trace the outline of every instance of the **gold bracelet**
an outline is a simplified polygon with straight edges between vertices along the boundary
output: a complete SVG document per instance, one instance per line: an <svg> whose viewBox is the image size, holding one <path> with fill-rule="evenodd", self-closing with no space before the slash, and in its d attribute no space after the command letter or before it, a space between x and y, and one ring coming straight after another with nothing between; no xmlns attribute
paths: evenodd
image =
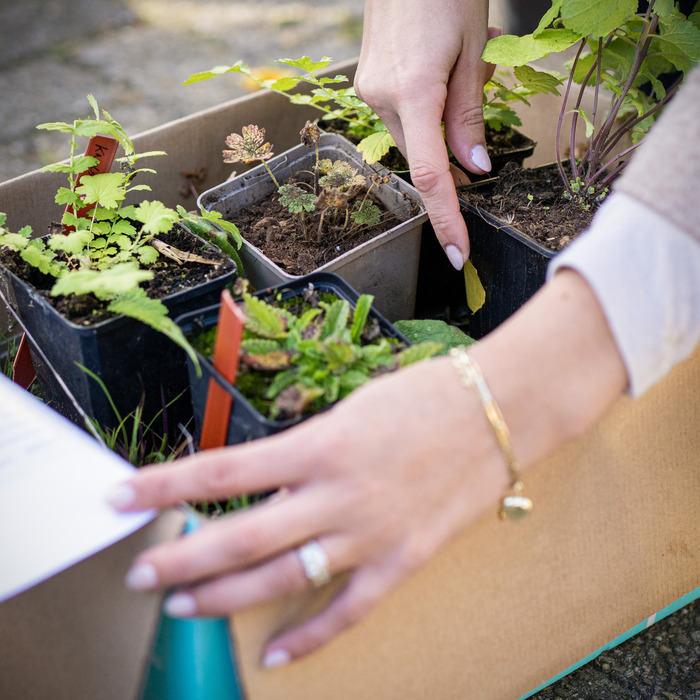
<svg viewBox="0 0 700 700"><path fill-rule="evenodd" d="M503 519L507 518L515 520L522 518L532 510L533 504L530 499L522 495L523 484L513 450L509 431L502 414L488 387L478 364L468 353L464 347L454 348L450 351L452 363L465 386L476 391L496 438L510 472L512 494L507 495L502 499L499 511L499 517Z"/></svg>

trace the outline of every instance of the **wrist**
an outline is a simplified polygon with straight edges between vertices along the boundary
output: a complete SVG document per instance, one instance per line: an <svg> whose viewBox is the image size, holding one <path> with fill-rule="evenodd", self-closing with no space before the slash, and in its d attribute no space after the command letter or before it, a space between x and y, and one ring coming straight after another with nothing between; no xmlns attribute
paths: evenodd
<svg viewBox="0 0 700 700"><path fill-rule="evenodd" d="M511 433L516 458L523 470L589 428L624 391L627 381L624 364L598 300L583 278L572 270L562 270L515 315L474 347L471 352L480 364L494 396L500 406Z"/></svg>

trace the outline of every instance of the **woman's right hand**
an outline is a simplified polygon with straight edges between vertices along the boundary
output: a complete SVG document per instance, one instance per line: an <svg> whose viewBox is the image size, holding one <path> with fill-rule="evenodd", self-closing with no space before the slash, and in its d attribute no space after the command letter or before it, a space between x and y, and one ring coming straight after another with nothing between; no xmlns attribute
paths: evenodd
<svg viewBox="0 0 700 700"><path fill-rule="evenodd" d="M483 86L493 73L493 67L480 59L487 37L499 34L500 30L487 28L488 4L483 0L366 0L362 49L355 80L356 93L373 108L388 128L409 163L412 180L422 197L438 239L454 267L461 269L469 254L468 234L459 207L445 143L445 138L456 159L468 170L479 175L488 172L491 167L485 144L482 103Z"/></svg>

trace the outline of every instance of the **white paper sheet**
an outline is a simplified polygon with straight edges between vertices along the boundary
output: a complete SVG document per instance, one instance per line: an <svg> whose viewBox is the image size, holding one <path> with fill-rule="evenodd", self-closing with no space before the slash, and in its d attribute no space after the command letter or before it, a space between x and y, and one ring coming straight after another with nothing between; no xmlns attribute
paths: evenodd
<svg viewBox="0 0 700 700"><path fill-rule="evenodd" d="M133 472L133 467L3 376L0 376L0 603L103 549L139 529L155 516L155 511L126 515L116 513L105 501L106 494L118 483L128 478Z"/></svg>

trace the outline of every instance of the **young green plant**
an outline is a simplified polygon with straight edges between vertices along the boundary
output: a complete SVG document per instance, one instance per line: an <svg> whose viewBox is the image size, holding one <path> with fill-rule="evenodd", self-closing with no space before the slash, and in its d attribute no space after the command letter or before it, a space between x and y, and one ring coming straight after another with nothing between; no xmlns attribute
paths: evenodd
<svg viewBox="0 0 700 700"><path fill-rule="evenodd" d="M206 212L191 216L181 208L176 211L165 206L162 202L145 200L137 204L126 204L127 195L135 192L151 190L146 184L134 184L135 177L156 172L149 168L135 168L135 164L143 158L165 154L161 152L135 153L133 145L120 124L105 110L101 112L93 95L88 95L93 115L70 123L56 122L41 124L37 128L62 132L70 136L69 162L46 166L43 171L64 173L69 184L59 187L54 201L67 207L60 224L46 237L33 239L31 227L26 226L14 233L5 228L6 216L0 212L0 247L16 252L23 261L56 279L50 291L51 296L91 294L108 303L108 310L116 314L124 314L147 324L168 336L194 358L193 351L178 327L167 315L167 308L158 300L149 298L140 284L154 276L153 270L145 269L159 258L157 235L169 232L176 225L208 227L212 230L222 229L239 247L241 242L237 227L223 220L218 213ZM77 155L78 139L99 134L114 138L122 145L125 155L120 160L122 171L90 175L84 173L97 164L95 157Z"/></svg>
<svg viewBox="0 0 700 700"><path fill-rule="evenodd" d="M576 53L568 68L555 142L558 166L566 191L566 197L588 207L599 204L606 195L610 184L625 166L627 158L640 144L663 108L678 90L686 74L700 58L700 32L697 13L686 18L673 0L650 0L645 11L638 12L638 0L620 0L615 3L591 3L584 0L555 0L533 33L522 37L505 35L489 40L483 55L484 60L522 70L532 61L577 45ZM570 164L566 167L560 146L565 116L572 113L569 137ZM588 144L582 156L576 159L576 129L580 121L584 123ZM592 89L592 107L589 114L583 107L586 88Z"/></svg>

